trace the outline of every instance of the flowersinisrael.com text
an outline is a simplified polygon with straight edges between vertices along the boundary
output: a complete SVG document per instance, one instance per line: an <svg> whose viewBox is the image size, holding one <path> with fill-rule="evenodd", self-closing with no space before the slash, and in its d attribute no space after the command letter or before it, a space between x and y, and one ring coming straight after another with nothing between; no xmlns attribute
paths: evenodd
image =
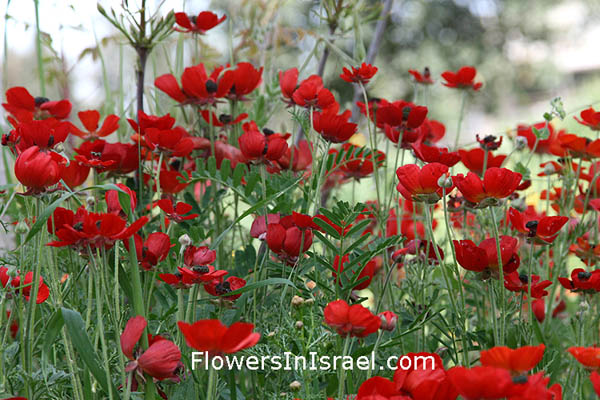
<svg viewBox="0 0 600 400"><path fill-rule="evenodd" d="M309 352L307 356L299 356L287 351L280 355L244 356L218 356L210 357L207 352L192 352L192 369L206 369L212 368L218 370L224 369L229 370L240 370L244 368L255 371L260 370L286 370L335 371L340 369L347 370L370 370L383 369L394 370L398 369L407 370L417 369L428 370L435 370L435 360L433 356L391 356L380 366L375 365L375 352L355 358L349 356L333 355L320 355L316 352Z"/></svg>

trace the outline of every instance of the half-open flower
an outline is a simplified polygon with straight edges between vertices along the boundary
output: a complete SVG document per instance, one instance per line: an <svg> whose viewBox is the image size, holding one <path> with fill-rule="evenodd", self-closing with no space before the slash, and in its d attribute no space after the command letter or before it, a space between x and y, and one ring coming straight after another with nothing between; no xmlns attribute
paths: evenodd
<svg viewBox="0 0 600 400"><path fill-rule="evenodd" d="M429 163L420 168L415 164L410 164L399 167L396 172L399 182L396 188L402 195L406 199L412 201L425 202L430 204L434 204L442 197L444 189L438 184L441 177L448 174L448 166L438 163ZM446 193L451 191L452 187L446 188Z"/></svg>

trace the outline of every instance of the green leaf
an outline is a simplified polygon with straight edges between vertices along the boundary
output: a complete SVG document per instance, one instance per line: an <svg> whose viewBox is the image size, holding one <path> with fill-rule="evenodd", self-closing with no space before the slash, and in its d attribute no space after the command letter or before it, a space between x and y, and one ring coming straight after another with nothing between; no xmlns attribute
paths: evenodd
<svg viewBox="0 0 600 400"><path fill-rule="evenodd" d="M233 174L233 185L237 187L238 186L239 186L246 170L246 166L242 163L238 163L235 168Z"/></svg>
<svg viewBox="0 0 600 400"><path fill-rule="evenodd" d="M230 160L228 159L224 159L221 164L220 173L223 180L226 181L231 175L231 169Z"/></svg>
<svg viewBox="0 0 600 400"><path fill-rule="evenodd" d="M43 349L47 356L50 356L50 351L53 347L55 343L56 338L58 335L64 324L63 316L61 312L57 310L53 314L46 326L46 333L45 333Z"/></svg>
<svg viewBox="0 0 600 400"><path fill-rule="evenodd" d="M316 237L325 245L336 254L338 254L339 250L332 242L327 239L324 235L317 231L314 231L313 234Z"/></svg>
<svg viewBox="0 0 600 400"><path fill-rule="evenodd" d="M101 386L107 393L111 390L115 393L117 392L112 383L107 381L106 373L101 366L95 351L85 329L84 322L79 312L62 307L61 310L63 320L73 344L86 366Z"/></svg>
<svg viewBox="0 0 600 400"><path fill-rule="evenodd" d="M328 234L333 237L337 239L340 239L340 234L327 222L323 219L319 217L315 217L314 219L313 217L313 222L320 227Z"/></svg>

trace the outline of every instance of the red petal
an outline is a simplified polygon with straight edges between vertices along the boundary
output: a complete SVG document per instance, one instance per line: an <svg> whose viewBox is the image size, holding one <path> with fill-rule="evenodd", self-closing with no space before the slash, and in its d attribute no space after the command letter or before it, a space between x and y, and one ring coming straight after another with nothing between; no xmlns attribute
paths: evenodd
<svg viewBox="0 0 600 400"><path fill-rule="evenodd" d="M120 338L121 348L123 352L130 360L134 359L133 355L133 351L143 332L147 325L146 319L142 316L137 316L132 318L128 321L124 330Z"/></svg>

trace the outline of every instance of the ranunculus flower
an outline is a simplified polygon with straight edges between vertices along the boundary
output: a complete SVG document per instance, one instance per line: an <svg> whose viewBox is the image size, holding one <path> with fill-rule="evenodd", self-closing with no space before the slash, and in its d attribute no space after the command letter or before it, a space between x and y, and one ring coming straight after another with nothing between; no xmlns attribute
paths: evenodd
<svg viewBox="0 0 600 400"><path fill-rule="evenodd" d="M179 329L183 334L188 345L198 351L203 352L207 352L212 356L224 354L231 354L253 346L259 341L261 335L254 331L254 324L249 323L237 322L228 327L223 324L217 319L206 319L197 321L191 324L181 321L178 322Z"/></svg>
<svg viewBox="0 0 600 400"><path fill-rule="evenodd" d="M345 300L336 300L328 304L324 310L324 315L325 323L335 329L340 336L345 337L349 335L356 337L365 337L377 331L381 324L381 319L359 303L351 306Z"/></svg>

